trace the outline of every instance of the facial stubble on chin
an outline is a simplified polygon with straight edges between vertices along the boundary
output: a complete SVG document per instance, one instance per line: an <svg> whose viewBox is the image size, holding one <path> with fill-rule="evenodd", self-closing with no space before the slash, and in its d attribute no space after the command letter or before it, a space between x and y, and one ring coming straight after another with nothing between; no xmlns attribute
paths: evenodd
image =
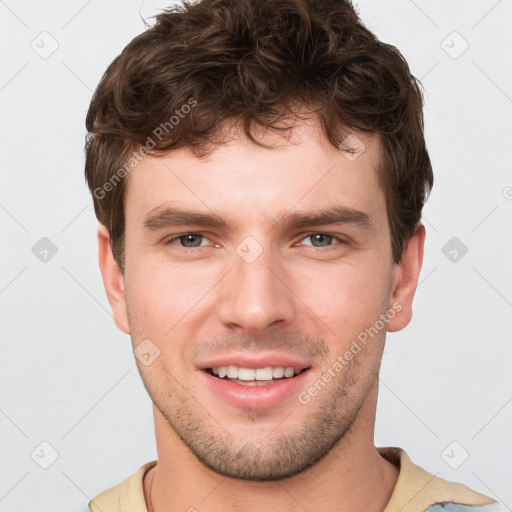
<svg viewBox="0 0 512 512"><path fill-rule="evenodd" d="M305 471L323 458L336 446L348 438L359 413L372 389L378 385L378 376L384 341L373 340L374 347L368 347L347 363L331 382L326 385L308 404L301 404L296 397L296 410L282 414L271 431L262 431L249 440L239 439L233 427L211 411L208 403L203 403L197 398L173 375L165 367L159 358L147 368L137 359L138 369L145 387L151 399L174 433L202 465L222 476L236 479L265 482L284 479ZM196 343L188 355L192 360L205 351L235 349L259 350L270 347L308 356L317 363L318 378L334 362L329 359L329 348L323 340L307 337L300 333L288 333L275 331L257 339L247 336L233 335L215 339L207 339ZM139 324L127 299L128 313L133 346L145 338L138 328ZM307 412L302 426L289 433L282 433L286 428L287 420L306 407ZM268 415L267 410L257 411L246 410L239 411L250 425L258 431L258 419Z"/></svg>
<svg viewBox="0 0 512 512"><path fill-rule="evenodd" d="M147 370L138 362L139 371L145 387L153 402L176 435L200 463L221 476L250 481L273 481L291 477L312 467L348 436L360 411L373 387L377 385L378 367L372 370L365 364L365 357L355 358L305 406L297 401L297 410L283 414L271 432L266 431L246 441L237 437L237 432L219 417L208 411L208 404L202 404L171 375L163 369L165 378L159 381L153 380L155 373ZM286 428L287 419L305 408L311 408L302 425L290 433L279 433ZM258 418L266 415L267 411L240 410L241 415L257 430Z"/></svg>

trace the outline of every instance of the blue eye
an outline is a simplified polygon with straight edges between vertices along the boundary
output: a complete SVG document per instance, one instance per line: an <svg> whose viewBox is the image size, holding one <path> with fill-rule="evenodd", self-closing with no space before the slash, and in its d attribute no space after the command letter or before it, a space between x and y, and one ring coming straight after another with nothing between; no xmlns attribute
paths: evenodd
<svg viewBox="0 0 512 512"><path fill-rule="evenodd" d="M171 244L176 241L179 241L180 245L185 248L191 248L203 246L202 242L207 239L202 235L191 233L188 234L176 236L170 239L166 244Z"/></svg>
<svg viewBox="0 0 512 512"><path fill-rule="evenodd" d="M327 247L332 245L333 240L339 240L335 237L324 233L313 233L308 235L304 238L302 240L310 239L312 243L310 244L304 244L306 245L310 245L314 247Z"/></svg>

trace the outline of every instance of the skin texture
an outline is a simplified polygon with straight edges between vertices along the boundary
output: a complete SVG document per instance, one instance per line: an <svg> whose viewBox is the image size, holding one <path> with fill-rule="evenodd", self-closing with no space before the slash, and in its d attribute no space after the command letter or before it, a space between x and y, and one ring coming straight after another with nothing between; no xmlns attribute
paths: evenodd
<svg viewBox="0 0 512 512"><path fill-rule="evenodd" d="M237 135L201 160L186 149L175 150L160 158L146 158L130 173L125 204L126 223L125 272L123 277L113 257L106 228L101 226L98 232L100 265L107 294L119 329L131 335L134 350L147 338L161 353L148 367L136 360L145 386L153 401L159 465L145 479L146 500L152 483L150 510L269 510L383 510L396 482L398 470L378 455L373 443L379 369L386 333L404 328L412 317L412 302L422 262L425 231L421 223L407 244L400 264L393 264L384 195L378 180L380 139L356 134L367 148L353 160L328 143L315 120L295 125L288 138L271 131L261 133L262 140L273 148L261 148ZM227 402L206 385L200 365L210 358L230 354L285 354L306 361L310 367L298 391L307 391L349 348L358 335L393 308L392 319L306 404L300 403L295 392L272 407L239 408ZM372 224L350 223L292 227L282 221L285 214L312 212L339 205L366 213ZM231 224L228 228L185 224L148 229L143 222L166 206L221 216ZM263 251L249 264L236 250L250 236L251 251ZM194 232L204 238L192 238L199 247L184 247L188 240L169 238ZM330 236L310 236L322 232Z"/></svg>

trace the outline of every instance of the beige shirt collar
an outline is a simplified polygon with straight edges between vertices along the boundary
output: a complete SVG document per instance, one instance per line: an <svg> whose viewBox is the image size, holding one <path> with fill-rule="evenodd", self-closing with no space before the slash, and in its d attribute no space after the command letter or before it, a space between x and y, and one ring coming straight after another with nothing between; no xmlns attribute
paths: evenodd
<svg viewBox="0 0 512 512"><path fill-rule="evenodd" d="M471 506L480 506L495 503L492 499L476 492L461 484L447 481L429 473L420 467L414 464L403 450L399 448L378 448L379 453L385 458L401 469L396 485L389 502L383 512L424 512L429 506L439 503L451 502ZM92 512L147 512L143 489L143 479L146 472L157 464L157 461L151 461L140 467L136 473L119 484L101 493L88 503Z"/></svg>
<svg viewBox="0 0 512 512"><path fill-rule="evenodd" d="M488 497L472 490L465 485L444 480L428 472L412 462L406 453L401 448L378 448L379 454L400 468L400 472L396 485L389 502L383 512L423 512L430 506L440 503L454 503L471 506L481 506L495 503L495 501Z"/></svg>

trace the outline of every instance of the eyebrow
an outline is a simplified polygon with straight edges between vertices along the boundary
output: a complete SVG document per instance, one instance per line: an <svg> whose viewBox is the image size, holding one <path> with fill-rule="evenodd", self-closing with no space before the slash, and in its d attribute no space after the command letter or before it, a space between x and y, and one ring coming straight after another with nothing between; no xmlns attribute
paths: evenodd
<svg viewBox="0 0 512 512"><path fill-rule="evenodd" d="M370 215L363 211L340 205L314 212L306 212L286 213L278 223L282 223L286 228L299 228L313 226L341 224L349 224L359 226L365 228L370 229L375 227L375 223Z"/></svg>
<svg viewBox="0 0 512 512"><path fill-rule="evenodd" d="M279 224L288 229L310 227L323 225L346 224L358 226L367 229L375 229L375 222L369 214L363 211L339 205L323 210L308 212L286 212L277 216L273 223L273 227ZM232 225L228 220L219 215L212 212L204 213L170 207L155 209L147 215L143 223L144 228L149 231L154 231L175 226L182 226L209 227L232 230Z"/></svg>
<svg viewBox="0 0 512 512"><path fill-rule="evenodd" d="M203 213L185 210L169 207L158 208L150 213L145 219L143 224L145 229L153 231L169 227L182 225L193 226L206 226L218 228L230 229L229 222L217 214L213 213Z"/></svg>

